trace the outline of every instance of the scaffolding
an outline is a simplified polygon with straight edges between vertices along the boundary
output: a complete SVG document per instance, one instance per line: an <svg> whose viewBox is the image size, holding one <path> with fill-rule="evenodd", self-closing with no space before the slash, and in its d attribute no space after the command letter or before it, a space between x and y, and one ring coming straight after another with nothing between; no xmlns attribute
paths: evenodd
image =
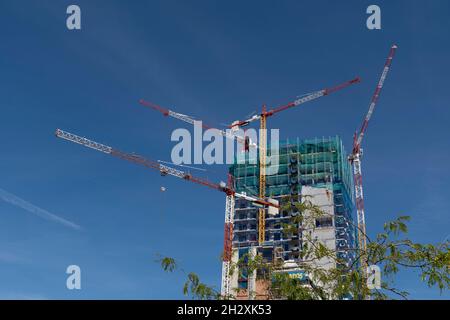
<svg viewBox="0 0 450 320"><path fill-rule="evenodd" d="M278 150L278 164L272 164L275 174L266 176L265 191L265 196L279 200L281 204L288 199L292 201L301 201L302 187L326 188L333 195L334 215L334 223L337 257L346 261L345 265L349 265L355 260L355 252L350 248L355 248L355 235L356 229L353 221L354 201L352 172L341 140L338 136L303 140L297 139L280 142ZM257 247L259 252L268 262L274 259L288 261L298 261L302 243L302 234L285 235L282 231L282 223L288 223L292 216L299 213L281 211L275 215L265 214L265 227L264 241L261 245L258 240L258 209L243 199L236 199L234 215L234 225L233 248L238 249L239 257L248 252L250 248ZM259 195L259 162L247 158L245 163L237 162L229 168L229 172L234 178L234 187L236 191L253 195ZM238 288L247 289L249 285L247 277L243 275L238 281ZM270 146L266 151L270 155Z"/></svg>

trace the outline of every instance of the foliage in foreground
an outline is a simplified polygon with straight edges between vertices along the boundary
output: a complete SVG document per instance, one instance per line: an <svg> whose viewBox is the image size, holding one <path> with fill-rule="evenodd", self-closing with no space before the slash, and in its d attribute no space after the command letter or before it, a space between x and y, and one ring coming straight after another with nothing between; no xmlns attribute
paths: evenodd
<svg viewBox="0 0 450 320"><path fill-rule="evenodd" d="M297 265L307 276L303 279L292 278L286 273L280 272L282 263L275 260L268 262L261 255L251 256L247 254L231 265L231 273L244 271L248 274L256 273L257 280L264 280L268 285L268 299L277 299L308 300L315 299L327 300L332 299L384 299L399 298L407 299L408 292L395 287L395 276L401 269L413 269L419 272L419 281L425 282L429 287L437 287L441 292L450 288L450 278L449 274L450 262L450 241L436 244L424 244L416 243L406 237L407 229L408 216L400 216L395 220L384 224L383 232L377 234L374 239L367 238L367 250L364 252L348 247L348 253L353 253L355 257L354 261L350 264L346 261L337 257L336 250L329 248L311 236L316 227L315 219L326 214L318 207L307 201L284 204L281 210L290 213L294 212L298 214L292 214L289 222L282 226L284 235L297 233L302 235L302 244ZM227 297L221 296L220 291L214 287L201 282L198 275L192 272L187 274L187 279L183 287L183 293L195 299L234 299L237 292ZM369 290L366 275L359 266L360 257L368 266L375 265L381 269L381 278L380 289ZM184 272L173 258L161 257L157 259L164 271L171 272L178 270ZM323 261L333 262L324 268Z"/></svg>

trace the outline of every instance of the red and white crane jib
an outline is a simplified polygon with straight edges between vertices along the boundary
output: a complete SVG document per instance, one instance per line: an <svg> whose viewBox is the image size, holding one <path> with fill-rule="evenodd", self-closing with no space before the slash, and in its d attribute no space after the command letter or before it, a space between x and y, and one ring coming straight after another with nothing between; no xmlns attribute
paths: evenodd
<svg viewBox="0 0 450 320"><path fill-rule="evenodd" d="M364 119L359 133L357 137L354 141L353 152L351 153L355 154L360 152L361 143L370 120L374 110L379 97L381 91L390 68L393 58L398 47L394 44L392 45L387 59L384 66L382 73L371 100L368 111Z"/></svg>
<svg viewBox="0 0 450 320"><path fill-rule="evenodd" d="M98 151L126 160L142 165L146 167L158 170L163 175L169 175L209 187L223 192L229 195L234 195L235 197L247 200L258 206L280 208L277 204L242 193L237 193L223 182L216 184L206 179L194 176L191 174L143 157L139 155L130 154L111 147L77 135L64 131L60 129L56 129L55 135L60 138L73 142Z"/></svg>
<svg viewBox="0 0 450 320"><path fill-rule="evenodd" d="M141 99L139 102L142 106L148 107L160 112L165 116L169 116L190 124L194 126L197 120L189 116L179 113L173 111L162 107L153 103ZM202 128L207 130L210 129L215 130L221 135L226 138L232 139L236 139L236 141L245 145L247 141L249 147L258 148L257 144L250 140L246 141L246 137L242 137L236 134L235 135L235 131L228 131L208 126L202 122Z"/></svg>
<svg viewBox="0 0 450 320"><path fill-rule="evenodd" d="M60 129L56 129L55 135L60 138L79 144L89 148L95 149L95 150L109 154L111 154L112 150L112 148L103 144L92 141L83 137L78 136L74 134L64 131Z"/></svg>
<svg viewBox="0 0 450 320"><path fill-rule="evenodd" d="M285 105L278 106L274 109L265 112L264 114L266 117L271 116L277 113L305 103L314 100L323 96L328 95L353 84L360 82L360 77L355 77L357 78L352 79L334 87L324 89L307 94L306 94L299 98ZM250 118L246 120L233 122L230 126L230 128L242 127L247 125L252 122L261 119L262 114L258 115L255 115Z"/></svg>

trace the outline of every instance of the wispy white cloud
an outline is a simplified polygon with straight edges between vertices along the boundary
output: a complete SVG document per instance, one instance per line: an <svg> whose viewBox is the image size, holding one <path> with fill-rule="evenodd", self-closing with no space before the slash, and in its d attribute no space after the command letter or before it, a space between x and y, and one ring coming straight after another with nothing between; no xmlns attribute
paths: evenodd
<svg viewBox="0 0 450 320"><path fill-rule="evenodd" d="M58 223L75 230L82 230L81 226L63 218L51 213L44 209L38 207L0 188L0 199L6 202L21 208L31 213L44 219Z"/></svg>
<svg viewBox="0 0 450 320"><path fill-rule="evenodd" d="M21 262L22 260L21 258L13 254L6 252L0 252L0 262L3 263L14 263Z"/></svg>

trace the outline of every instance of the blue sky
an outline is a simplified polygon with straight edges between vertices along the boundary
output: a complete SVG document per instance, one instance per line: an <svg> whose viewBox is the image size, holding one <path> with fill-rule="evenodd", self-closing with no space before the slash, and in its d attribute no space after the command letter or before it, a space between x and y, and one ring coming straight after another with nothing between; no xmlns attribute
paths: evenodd
<svg viewBox="0 0 450 320"><path fill-rule="evenodd" d="M375 1L382 9L382 31L369 31L365 26L368 1L223 1L198 1L190 5L182 1L9 1L0 2L0 107L0 188L51 213L81 226L80 230L39 216L5 201L0 202L0 298L37 298L78 299L109 298L164 299L183 298L181 291L184 275L165 275L154 261L156 254L170 255L180 260L185 270L197 272L205 282L219 286L221 271L220 255L223 243L224 194L172 178L163 178L158 173L55 138L54 129L61 128L131 152L135 152L154 159L169 160L171 148L170 135L173 129L188 126L138 106L138 99L144 98L218 125L243 117L263 104L276 105L284 103L299 95L339 83L359 75L363 83L269 119L269 128L281 128L281 138L340 135L349 151L353 132L359 128L391 44L395 42L399 48L379 103L365 138L363 167L368 230L372 235L381 229L383 223L400 215L412 215L410 235L417 242L442 242L450 233L450 223L447 200L450 189L449 123L450 26L448 1ZM411 292L411 298L450 298L419 283L417 274L406 272L399 277L398 285ZM67 5L77 3L82 10L82 31L68 31L65 25ZM71 264L80 265L82 272L82 290L67 291L65 268ZM206 166L208 178L215 181L223 180L227 171L225 165ZM168 192L160 193L160 186L166 187Z"/></svg>

